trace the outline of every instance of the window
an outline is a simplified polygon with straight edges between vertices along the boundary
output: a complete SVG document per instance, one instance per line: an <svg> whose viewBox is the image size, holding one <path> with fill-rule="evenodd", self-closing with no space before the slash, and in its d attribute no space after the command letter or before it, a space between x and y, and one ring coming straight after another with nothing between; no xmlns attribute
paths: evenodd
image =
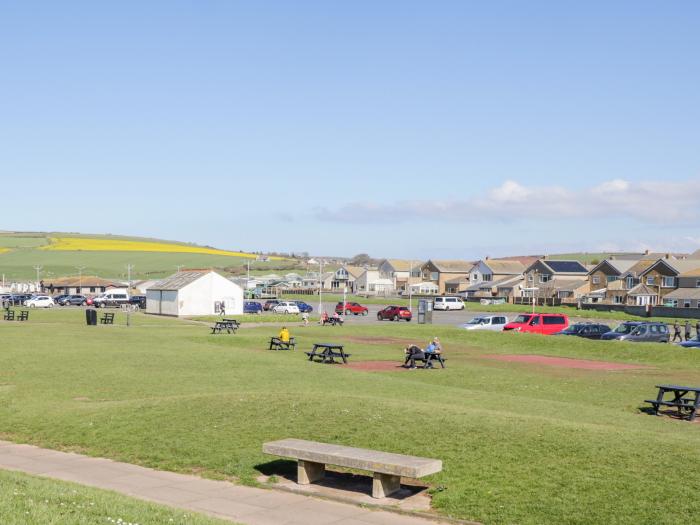
<svg viewBox="0 0 700 525"><path fill-rule="evenodd" d="M689 300L684 300L683 308L690 308L691 306L691 301Z"/></svg>
<svg viewBox="0 0 700 525"><path fill-rule="evenodd" d="M696 281L696 287L700 288L700 279L699 279L697 280Z"/></svg>
<svg viewBox="0 0 700 525"><path fill-rule="evenodd" d="M439 273L437 272L430 272L430 280L435 281L437 281L439 278Z"/></svg>
<svg viewBox="0 0 700 525"><path fill-rule="evenodd" d="M595 284L599 284L600 282L600 277L596 275L592 277L592 283Z"/></svg>
<svg viewBox="0 0 700 525"><path fill-rule="evenodd" d="M626 278L626 288L628 289L632 289L635 285L635 281L634 277L630 277L632 276Z"/></svg>
<svg viewBox="0 0 700 525"><path fill-rule="evenodd" d="M493 278L492 274L483 274L482 279L484 281L492 281L493 279Z"/></svg>
<svg viewBox="0 0 700 525"><path fill-rule="evenodd" d="M654 285L654 276L650 275L651 276L647 276L646 280L646 284L649 285Z"/></svg>
<svg viewBox="0 0 700 525"><path fill-rule="evenodd" d="M90 293L94 293L95 291L95 287L90 287L89 289Z"/></svg>
<svg viewBox="0 0 700 525"><path fill-rule="evenodd" d="M667 288L674 288L676 285L676 278L671 276L664 276L662 279L662 287Z"/></svg>
<svg viewBox="0 0 700 525"><path fill-rule="evenodd" d="M541 274L539 277L539 282L541 283L545 283L550 281L551 277L551 275L547 274Z"/></svg>
<svg viewBox="0 0 700 525"><path fill-rule="evenodd" d="M651 325L650 328L650 333L655 334L656 334L659 332L658 325Z"/></svg>
<svg viewBox="0 0 700 525"><path fill-rule="evenodd" d="M534 283L534 276L532 273L528 275L528 281L532 283L533 281Z"/></svg>
<svg viewBox="0 0 700 525"><path fill-rule="evenodd" d="M619 280L619 277L614 275L608 275L606 278L607 282L610 283Z"/></svg>
<svg viewBox="0 0 700 525"><path fill-rule="evenodd" d="M674 308L678 306L678 301L674 299L666 299L664 302L664 306L668 307L672 307Z"/></svg>
<svg viewBox="0 0 700 525"><path fill-rule="evenodd" d="M560 316L545 316L543 320L543 324L548 325L555 325L564 324L564 318Z"/></svg>
<svg viewBox="0 0 700 525"><path fill-rule="evenodd" d="M624 297L620 295L615 295L617 296L613 296L613 304L623 304L624 302Z"/></svg>

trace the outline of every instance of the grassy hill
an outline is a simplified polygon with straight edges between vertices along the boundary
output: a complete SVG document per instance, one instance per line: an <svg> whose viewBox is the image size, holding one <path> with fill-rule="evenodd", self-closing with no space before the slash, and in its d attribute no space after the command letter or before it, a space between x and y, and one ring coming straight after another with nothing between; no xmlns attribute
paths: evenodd
<svg viewBox="0 0 700 525"><path fill-rule="evenodd" d="M126 277L126 264L133 264L132 277L136 279L162 277L174 273L178 266L189 268L205 268L234 269L256 259L256 255L251 253L230 251L180 242L154 239L111 235L92 235L72 233L42 232L23 233L19 232L0 232L0 271L7 280L19 280L35 278L36 274L35 266L42 266L41 278L48 279L78 274L78 267L83 267L82 275L95 275L108 278ZM294 262L271 256L269 263L254 262L255 270L271 270L281 267L294 267Z"/></svg>

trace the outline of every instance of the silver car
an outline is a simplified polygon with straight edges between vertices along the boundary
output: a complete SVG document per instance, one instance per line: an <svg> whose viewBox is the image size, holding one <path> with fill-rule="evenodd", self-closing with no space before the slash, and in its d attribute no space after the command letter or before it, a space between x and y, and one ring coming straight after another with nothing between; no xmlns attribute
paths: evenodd
<svg viewBox="0 0 700 525"><path fill-rule="evenodd" d="M667 325L662 322L643 322L636 327L628 334L622 335L619 339L620 341L641 342L655 342L668 343L670 339L670 333Z"/></svg>
<svg viewBox="0 0 700 525"><path fill-rule="evenodd" d="M504 326L508 323L508 318L501 315L495 315L493 316L482 316L474 318L467 323L460 325L461 328L468 330L479 330L502 331Z"/></svg>

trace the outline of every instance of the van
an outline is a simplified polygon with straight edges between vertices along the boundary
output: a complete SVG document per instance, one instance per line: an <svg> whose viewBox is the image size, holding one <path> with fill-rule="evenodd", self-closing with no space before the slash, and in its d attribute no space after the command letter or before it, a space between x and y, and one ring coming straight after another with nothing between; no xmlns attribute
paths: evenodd
<svg viewBox="0 0 700 525"><path fill-rule="evenodd" d="M119 307L124 304L129 304L129 297L127 289L113 289L106 292L104 292L93 298L93 304L96 308Z"/></svg>
<svg viewBox="0 0 700 525"><path fill-rule="evenodd" d="M617 339L621 341L638 342L651 342L668 343L670 339L670 333L667 325L662 322L643 322L638 325L629 333L621 336Z"/></svg>
<svg viewBox="0 0 700 525"><path fill-rule="evenodd" d="M549 335L559 332L567 328L569 324L569 320L567 314L541 314L535 313L533 314L523 314L519 315L511 322L505 325L503 331L511 331L533 333Z"/></svg>
<svg viewBox="0 0 700 525"><path fill-rule="evenodd" d="M440 297L436 297L433 301L433 310L460 310L464 309L464 304L461 298L457 297L445 296Z"/></svg>
<svg viewBox="0 0 700 525"><path fill-rule="evenodd" d="M461 328L468 330L478 330L501 331L508 322L508 317L501 315L496 315L492 316L481 316L473 318L467 323L460 325Z"/></svg>

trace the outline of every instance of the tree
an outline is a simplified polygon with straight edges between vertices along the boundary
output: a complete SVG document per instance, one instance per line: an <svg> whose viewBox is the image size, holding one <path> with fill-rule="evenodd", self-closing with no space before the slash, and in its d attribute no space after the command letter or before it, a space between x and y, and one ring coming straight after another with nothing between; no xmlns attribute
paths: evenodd
<svg viewBox="0 0 700 525"><path fill-rule="evenodd" d="M356 266L372 265L373 260L367 253L361 253L363 254L358 254L353 257L349 260L349 264Z"/></svg>

